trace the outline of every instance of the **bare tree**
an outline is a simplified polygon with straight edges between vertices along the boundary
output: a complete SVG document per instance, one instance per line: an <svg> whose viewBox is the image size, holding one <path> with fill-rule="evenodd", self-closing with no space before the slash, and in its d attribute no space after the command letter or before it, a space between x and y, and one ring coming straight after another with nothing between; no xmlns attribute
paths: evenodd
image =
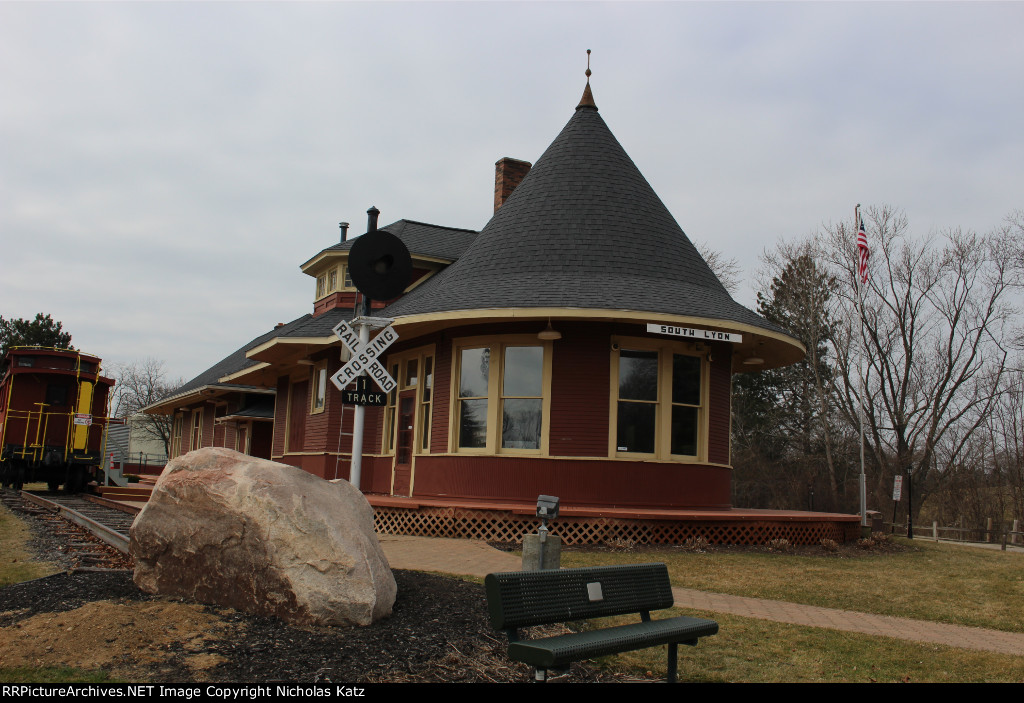
<svg viewBox="0 0 1024 703"><path fill-rule="evenodd" d="M712 249L705 242L694 242L698 252L731 296L738 292L742 275L742 270L736 258L728 258L719 251Z"/></svg>
<svg viewBox="0 0 1024 703"><path fill-rule="evenodd" d="M183 379L167 380L164 362L153 358L146 359L125 364L112 365L112 373L116 381L111 402L113 417L128 418L138 415L142 420L137 424L145 438L162 441L165 451L169 450L172 420L171 416L141 414L142 409L169 395L184 383Z"/></svg>
<svg viewBox="0 0 1024 703"><path fill-rule="evenodd" d="M861 406L867 410L867 438L876 466L876 493L884 495L883 482L894 474L911 473L916 495L923 497L931 488L929 482L939 457L948 465L958 461L974 431L987 420L1002 389L1009 348L1014 336L1011 324L1015 312L1010 299L1016 245L1005 229L986 236L955 230L921 239L911 238L906 215L889 207L869 208L864 217L872 253L870 274L862 306L856 297L856 235L849 222L826 227L820 239L820 256L840 284L835 288L845 311L837 335L836 349L839 372L836 383L844 416L856 428Z"/></svg>

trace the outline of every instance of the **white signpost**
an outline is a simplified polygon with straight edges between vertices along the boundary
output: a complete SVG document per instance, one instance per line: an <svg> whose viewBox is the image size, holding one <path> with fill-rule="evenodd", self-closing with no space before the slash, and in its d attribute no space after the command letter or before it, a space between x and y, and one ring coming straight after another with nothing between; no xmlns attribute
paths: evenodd
<svg viewBox="0 0 1024 703"><path fill-rule="evenodd" d="M341 391L360 375L369 375L386 394L397 386L397 382L376 359L393 343L398 340L398 334L391 326L392 320L384 318L360 317L352 321L358 329L358 335L350 323L343 320L334 327L333 331L351 353L351 359L331 379L335 386ZM356 404L353 426L353 435L350 474L350 481L358 490L361 480L361 463L365 416L365 406ZM369 332L371 328L383 328L373 340L369 341Z"/></svg>

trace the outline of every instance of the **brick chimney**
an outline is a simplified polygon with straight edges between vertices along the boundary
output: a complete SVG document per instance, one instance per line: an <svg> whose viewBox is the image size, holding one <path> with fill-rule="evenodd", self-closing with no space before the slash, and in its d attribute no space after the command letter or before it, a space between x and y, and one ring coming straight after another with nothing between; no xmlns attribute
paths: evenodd
<svg viewBox="0 0 1024 703"><path fill-rule="evenodd" d="M505 157L496 162L494 198L494 213L500 208L527 174L532 166L529 162L518 160L509 157Z"/></svg>

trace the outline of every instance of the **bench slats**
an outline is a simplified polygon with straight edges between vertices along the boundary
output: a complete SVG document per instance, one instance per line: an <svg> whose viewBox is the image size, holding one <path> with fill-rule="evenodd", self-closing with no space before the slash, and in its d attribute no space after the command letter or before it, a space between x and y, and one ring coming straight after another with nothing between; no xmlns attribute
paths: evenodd
<svg viewBox="0 0 1024 703"><path fill-rule="evenodd" d="M492 625L496 629L506 629L663 609L674 605L666 564L661 563L630 565L627 570L620 566L594 567L571 569L493 573L486 576L485 583ZM589 601L587 585L594 582L602 583L603 601Z"/></svg>
<svg viewBox="0 0 1024 703"><path fill-rule="evenodd" d="M488 574L484 580L492 626L509 634L509 658L534 666L537 680L546 680L548 669L565 669L570 662L668 644L668 680L675 683L677 666L677 644L696 645L700 637L718 634L717 621L682 616L652 621L650 612L671 607L674 602L667 567L664 563L513 572ZM569 622L624 614L639 614L642 622L528 640L519 639L519 629L535 625Z"/></svg>
<svg viewBox="0 0 1024 703"><path fill-rule="evenodd" d="M556 636L535 640L520 640L509 644L509 658L543 669L558 668L575 661L677 642L681 643L696 642L697 638L717 634L719 627L716 621L687 617L677 617L668 619L628 624L611 628Z"/></svg>

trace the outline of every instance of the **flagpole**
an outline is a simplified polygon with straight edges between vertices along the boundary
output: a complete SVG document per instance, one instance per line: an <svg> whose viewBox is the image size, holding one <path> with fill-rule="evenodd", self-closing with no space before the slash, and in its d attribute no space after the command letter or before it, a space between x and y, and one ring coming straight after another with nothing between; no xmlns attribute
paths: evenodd
<svg viewBox="0 0 1024 703"><path fill-rule="evenodd" d="M866 504L865 438L865 426L866 410L865 406L866 386L866 380L863 371L861 371L860 434L860 454L861 470L859 480L860 508L861 524L862 528L868 526ZM865 358L867 355L864 326L864 308L863 279L860 270L860 253L858 245L855 273L855 279L857 288L859 307L860 335ZM855 219L854 226L855 234L859 237L861 223L859 213L860 203L855 208Z"/></svg>

